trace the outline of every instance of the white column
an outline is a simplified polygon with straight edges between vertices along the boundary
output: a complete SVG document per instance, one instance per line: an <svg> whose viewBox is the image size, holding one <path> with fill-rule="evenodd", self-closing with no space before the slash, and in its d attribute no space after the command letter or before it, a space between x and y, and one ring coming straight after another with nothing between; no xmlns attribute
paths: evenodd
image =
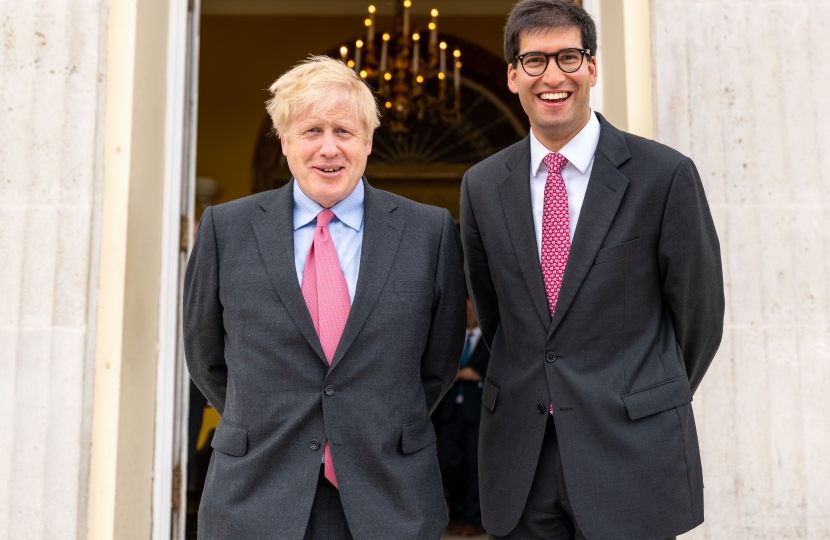
<svg viewBox="0 0 830 540"><path fill-rule="evenodd" d="M703 454L706 523L683 538L705 539L740 538L759 540L830 538L830 292L827 285L830 268L830 62L830 3L818 0L710 0L653 0L653 21L655 126L657 139L693 157L700 171L719 233L723 255L727 306L725 335L719 353L695 397L694 403Z"/></svg>
<svg viewBox="0 0 830 540"><path fill-rule="evenodd" d="M96 241L101 191L101 136L103 76L101 44L106 5L99 0L68 0L57 2L27 2L0 0L0 32L4 46L0 47L0 374L0 537L19 539L77 539L85 536L90 433L91 381L95 323Z"/></svg>

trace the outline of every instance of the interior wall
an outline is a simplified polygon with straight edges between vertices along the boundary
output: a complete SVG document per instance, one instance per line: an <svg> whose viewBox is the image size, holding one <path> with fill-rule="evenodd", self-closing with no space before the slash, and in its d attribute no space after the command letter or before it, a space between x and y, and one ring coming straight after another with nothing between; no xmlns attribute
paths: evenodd
<svg viewBox="0 0 830 540"><path fill-rule="evenodd" d="M251 191L251 164L256 140L265 112L264 104L269 96L267 89L276 78L309 54L320 54L345 43L353 50L353 39L363 35L365 29L359 16L217 16L202 16L201 36L197 157L197 175L215 178L219 184L216 204L249 195ZM502 32L505 16L441 16L439 22L440 30L479 45L497 55L502 56ZM377 17L377 28L380 32L392 27L392 18ZM414 16L413 24L425 29L428 18ZM506 70L505 64L493 65L494 70Z"/></svg>

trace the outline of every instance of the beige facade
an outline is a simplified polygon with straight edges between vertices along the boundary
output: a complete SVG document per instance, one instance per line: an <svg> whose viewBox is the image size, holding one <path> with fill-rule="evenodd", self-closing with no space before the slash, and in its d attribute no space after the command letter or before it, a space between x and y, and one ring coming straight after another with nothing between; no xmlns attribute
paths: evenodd
<svg viewBox="0 0 830 540"><path fill-rule="evenodd" d="M700 171L714 215L724 257L727 309L724 342L694 401L703 454L706 522L688 538L830 539L830 325L829 257L830 183L830 107L826 100L830 83L830 61L824 52L830 45L830 5L821 1L717 1L655 0L653 15L656 138L693 157Z"/></svg>
<svg viewBox="0 0 830 540"><path fill-rule="evenodd" d="M183 0L63 0L46 2L0 1L0 370L0 539L171 538L159 523L174 495L165 442L170 388L170 335L176 335L169 304L177 283L177 221L182 166L170 165L184 154L186 133L175 129L184 95L181 39ZM828 202L830 143L830 60L820 52L830 49L830 7L820 0L583 0L585 7L600 18L600 84L594 104L619 126L670 145L693 157L701 172L720 235L727 287L727 325L723 345L695 400L706 482L706 523L683 538L830 539L830 333ZM206 1L206 11L215 14L241 6L250 13L282 14L299 4L282 0ZM358 10L363 3L314 0L315 10ZM492 16L511 2L481 1L483 16Z"/></svg>

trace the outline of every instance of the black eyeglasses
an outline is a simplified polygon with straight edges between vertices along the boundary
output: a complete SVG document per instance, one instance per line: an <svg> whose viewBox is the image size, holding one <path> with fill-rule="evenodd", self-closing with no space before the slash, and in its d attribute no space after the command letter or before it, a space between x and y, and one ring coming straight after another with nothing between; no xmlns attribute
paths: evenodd
<svg viewBox="0 0 830 540"><path fill-rule="evenodd" d="M554 53L548 54L540 52L529 52L515 57L521 64L525 72L530 76L539 76L543 74L548 67L549 59L552 56L560 70L566 73L572 73L579 70L586 56L591 57L590 50L573 48L567 48Z"/></svg>

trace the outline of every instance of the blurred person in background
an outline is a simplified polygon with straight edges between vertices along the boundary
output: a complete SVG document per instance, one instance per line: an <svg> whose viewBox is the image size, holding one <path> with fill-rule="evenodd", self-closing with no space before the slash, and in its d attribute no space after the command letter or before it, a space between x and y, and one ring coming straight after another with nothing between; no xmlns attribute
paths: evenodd
<svg viewBox="0 0 830 540"><path fill-rule="evenodd" d="M447 532L463 537L484 534L481 522L478 475L478 444L483 382L490 356L487 346L481 338L481 332L471 302L467 298L467 329L460 367L453 386L443 399L436 412L439 427L438 438L439 462L449 505L451 522Z"/></svg>

